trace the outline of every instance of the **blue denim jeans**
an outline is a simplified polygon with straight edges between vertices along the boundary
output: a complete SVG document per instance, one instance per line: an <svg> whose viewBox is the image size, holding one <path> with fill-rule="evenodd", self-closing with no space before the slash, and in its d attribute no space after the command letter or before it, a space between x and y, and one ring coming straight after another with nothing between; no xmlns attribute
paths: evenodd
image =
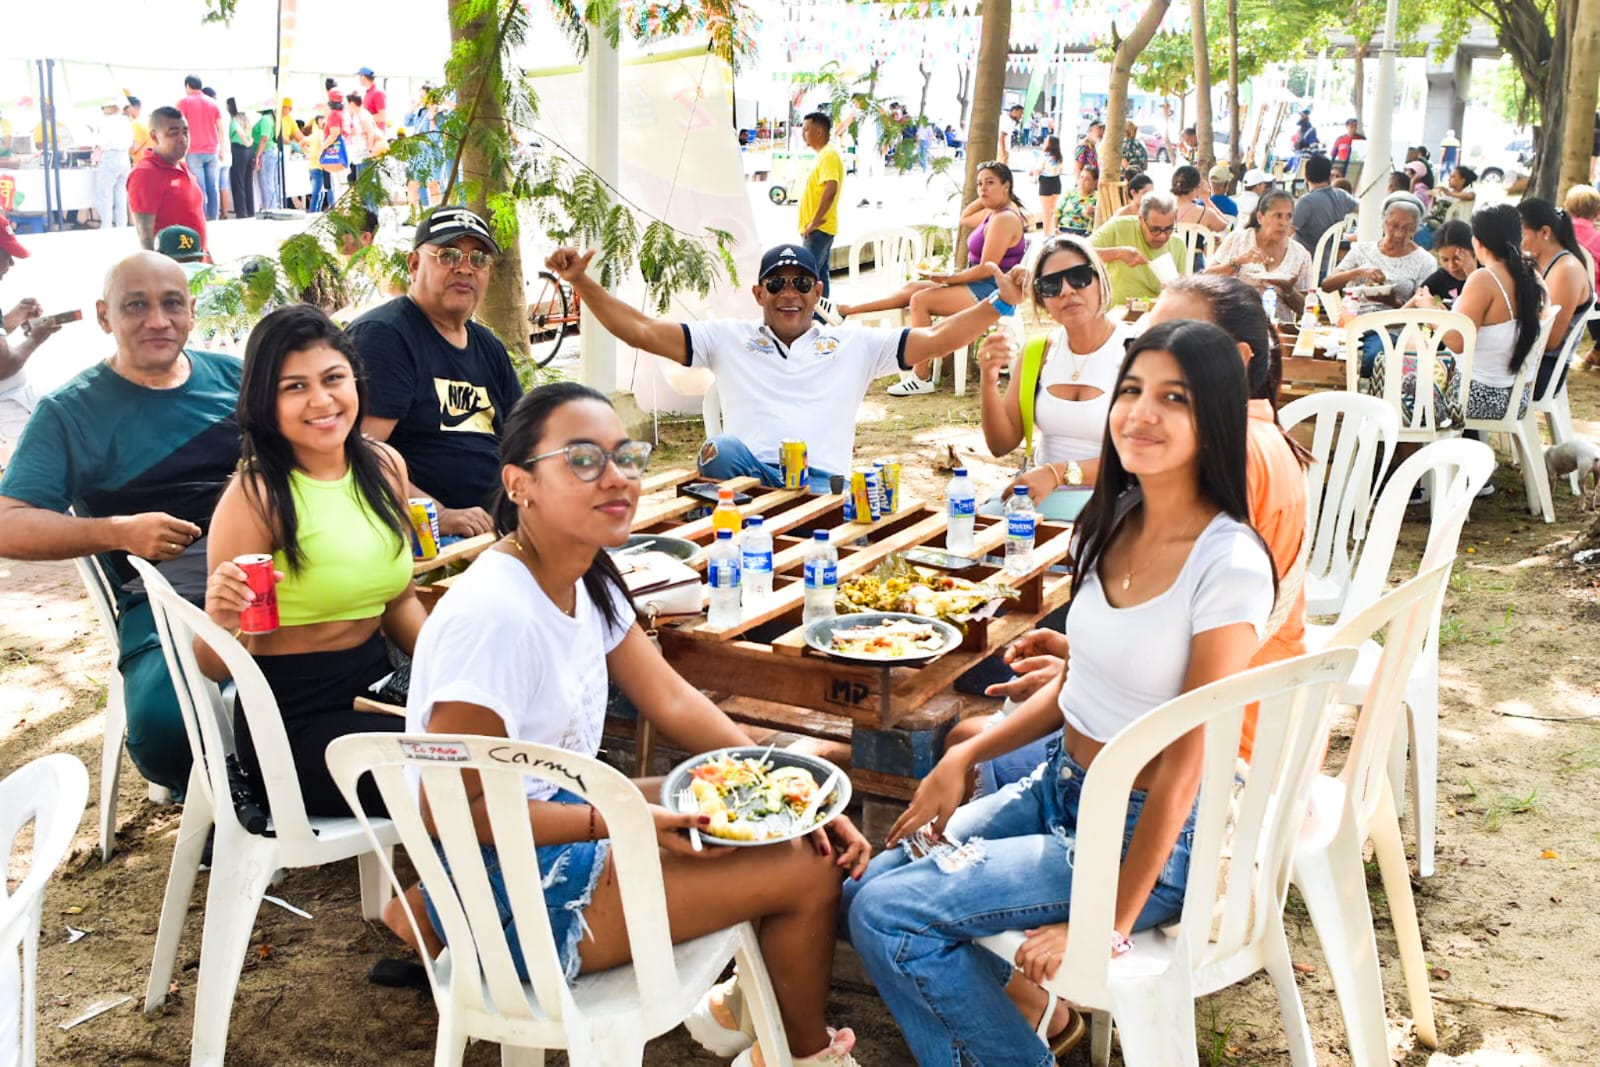
<svg viewBox="0 0 1600 1067"><path fill-rule="evenodd" d="M781 470L777 465L765 462L756 457L742 440L729 434L708 439L703 445L699 454L698 468L701 475L716 482L737 477L757 477L764 486L781 488L784 484ZM810 470L809 487L811 492L820 494L829 492L830 473L812 466Z"/></svg>
<svg viewBox="0 0 1600 1067"><path fill-rule="evenodd" d="M1055 1059L1005 994L1012 964L972 942L982 936L1067 921L1074 867L1075 835L1083 772L1056 741L1047 760L1034 773L992 795L962 806L951 819L948 832L964 841L982 840L983 860L949 875L929 857L913 861L900 848L875 857L863 881L844 883L844 927L921 1067L1020 1065L1050 1066ZM1139 930L1167 922L1181 913L1193 832L1191 815L1135 925ZM1124 853L1145 802L1144 793L1135 790L1130 797L1123 843Z"/></svg>
<svg viewBox="0 0 1600 1067"><path fill-rule="evenodd" d="M275 145L266 149L260 156L259 174L260 178L260 209L281 209L282 201L279 168L279 152Z"/></svg>
<svg viewBox="0 0 1600 1067"><path fill-rule="evenodd" d="M827 233L819 229L804 238L803 244L815 261L820 272L823 295L830 296L831 252L835 238L834 234Z"/></svg>
<svg viewBox="0 0 1600 1067"><path fill-rule="evenodd" d="M218 218L220 202L219 192L220 164L216 153L191 153L186 156L187 166L198 182L203 193L205 219L214 221Z"/></svg>

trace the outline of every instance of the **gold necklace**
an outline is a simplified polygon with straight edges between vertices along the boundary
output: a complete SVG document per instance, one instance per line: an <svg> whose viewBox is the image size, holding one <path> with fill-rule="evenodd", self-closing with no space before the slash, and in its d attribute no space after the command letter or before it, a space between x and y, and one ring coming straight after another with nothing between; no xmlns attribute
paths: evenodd
<svg viewBox="0 0 1600 1067"><path fill-rule="evenodd" d="M1070 338L1066 338L1065 346L1071 367L1069 377L1071 382L1077 383L1090 360L1097 354L1111 334L1116 331L1113 325L1110 331L1089 352L1085 354L1081 363L1077 360L1077 354L1072 351Z"/></svg>
<svg viewBox="0 0 1600 1067"><path fill-rule="evenodd" d="M1130 545L1130 559L1123 579L1120 584L1121 590L1126 591L1130 588L1135 573L1133 545ZM1192 535L1186 535L1177 542L1169 542L1168 548L1173 543L1186 543L1192 546L1194 539L1200 535L1196 533ZM1152 554L1151 562L1160 558L1159 554ZM1146 563L1140 570L1148 569L1150 563ZM1208 526L1210 520L1206 520Z"/></svg>
<svg viewBox="0 0 1600 1067"><path fill-rule="evenodd" d="M523 563L530 575L539 586L544 589L547 597L563 614L572 617L576 615L576 600L575 595L571 607L563 606L543 585L533 567L531 560L531 555L521 544L516 533L508 533L504 538L513 548L519 561Z"/></svg>

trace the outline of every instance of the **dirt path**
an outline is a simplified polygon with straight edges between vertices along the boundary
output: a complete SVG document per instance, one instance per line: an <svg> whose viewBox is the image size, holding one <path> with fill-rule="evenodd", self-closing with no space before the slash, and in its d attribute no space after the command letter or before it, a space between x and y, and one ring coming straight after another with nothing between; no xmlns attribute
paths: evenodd
<svg viewBox="0 0 1600 1067"><path fill-rule="evenodd" d="M1417 891L1442 1040L1438 1053L1414 1050L1386 910L1374 873L1372 885L1396 1057L1407 1065L1515 1067L1596 1063L1593 1012L1600 1003L1600 927L1594 922L1595 882L1600 873L1600 697L1593 652L1600 619L1600 572L1553 567L1550 552L1590 522L1569 494L1558 492L1556 525L1528 521L1516 472L1499 469L1496 496L1476 505L1451 584L1442 633L1439 871ZM167 1005L148 1017L139 1012L179 809L150 805L138 775L124 763L115 857L102 866L95 845L95 810L87 812L74 853L47 893L39 963L41 1064L181 1064L187 1061L203 896L196 894ZM233 1010L230 1061L243 1067L327 1064L424 1064L431 1060L434 1009L421 994L372 988L362 977L374 959L394 949L388 935L360 921L353 864L290 875L277 892L316 917L308 921L269 905L262 909ZM70 564L0 564L0 770L52 751L73 751L98 775L103 694L111 663ZM873 399L863 411L859 453L901 459L909 492L932 495L943 487L935 469L948 446L981 452L974 403L942 394L903 402ZM1288 1061L1271 987L1259 978L1198 1004L1202 1063L1279 1064ZM1300 982L1323 1063L1347 1063L1343 1030L1317 943L1298 901L1290 898L1290 928L1296 959L1313 968ZM910 1063L888 1014L870 990L846 979L837 991L831 1014L857 1030L863 1067ZM1581 433L1600 438L1600 375L1575 374L1572 392ZM680 1031L651 1045L648 1064L712 1064ZM98 1001L127 995L134 1001L65 1033L57 1027ZM696 433L688 425L668 425L666 462L683 459ZM995 484L1004 468L973 460L979 478ZM474 1046L468 1063L497 1063L493 1046ZM1408 523L1405 542L1416 553L1423 526ZM68 924L89 935L66 945ZM1527 716L1589 719L1562 723Z"/></svg>

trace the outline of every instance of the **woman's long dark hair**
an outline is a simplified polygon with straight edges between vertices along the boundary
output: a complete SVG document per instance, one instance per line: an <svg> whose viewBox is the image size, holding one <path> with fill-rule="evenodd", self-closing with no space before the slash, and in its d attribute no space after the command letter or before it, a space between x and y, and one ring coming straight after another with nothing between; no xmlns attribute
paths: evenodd
<svg viewBox="0 0 1600 1067"><path fill-rule="evenodd" d="M1548 227L1562 248L1569 252L1581 265L1584 261L1583 251L1576 237L1571 215L1564 210L1559 209L1550 201L1535 196L1521 199L1516 207L1522 225L1533 231Z"/></svg>
<svg viewBox="0 0 1600 1067"><path fill-rule="evenodd" d="M1194 423L1199 465L1199 490L1202 497L1235 520L1249 525L1246 447L1247 423L1245 374L1233 338L1215 325L1191 320L1162 323L1140 335L1129 346L1118 375L1118 390L1135 360L1146 351L1167 351L1178 362L1188 393ZM1137 485L1137 479L1124 468L1108 423L1103 439L1099 473L1090 499L1078 521L1078 539L1073 588L1074 602L1086 575L1094 572L1121 519L1119 504L1124 494Z"/></svg>
<svg viewBox="0 0 1600 1067"><path fill-rule="evenodd" d="M1196 166L1186 164L1175 169L1171 177L1170 190L1174 196L1186 197L1196 191L1200 185L1201 175L1199 170Z"/></svg>
<svg viewBox="0 0 1600 1067"><path fill-rule="evenodd" d="M1505 265L1511 275L1515 300L1514 315L1518 330L1509 367L1513 373L1518 372L1539 338L1545 291L1536 266L1521 248L1522 217L1518 208L1502 203L1483 208L1474 213L1471 223L1474 239L1490 254Z"/></svg>
<svg viewBox="0 0 1600 1067"><path fill-rule="evenodd" d="M1001 181L1005 184L1010 201L1015 204L1018 209L1023 209L1024 206L1015 192L1013 174L1007 164L997 161L988 161L979 164L975 172L980 174L985 171L990 171Z"/></svg>
<svg viewBox="0 0 1600 1067"><path fill-rule="evenodd" d="M1059 136L1051 135L1046 139L1043 149L1044 153L1055 163L1063 163L1063 156Z"/></svg>
<svg viewBox="0 0 1600 1067"><path fill-rule="evenodd" d="M361 435L360 426L369 404L364 365L353 341L323 311L303 303L274 310L258 323L248 338L236 411L241 435L241 471L245 492L271 530L275 531L289 571L297 572L305 562L297 536L297 515L291 488L291 473L297 468L293 448L280 430L278 414L279 383L284 362L290 355L324 343L347 358L356 387L358 407L343 449L364 508L394 532L402 547L409 544L411 526L406 506L397 495L389 478L398 472L381 450Z"/></svg>
<svg viewBox="0 0 1600 1067"><path fill-rule="evenodd" d="M521 398L506 419L499 446L499 459L502 466L522 467L529 457L535 454L552 414L567 403L590 400L613 406L604 394L577 382L563 381L536 387ZM627 623L618 613L613 589L627 600L628 593L621 575L607 550L599 549L582 579L586 592L610 628ZM502 535L514 533L518 525L518 506L509 499L502 482L495 488L490 508L497 532Z"/></svg>

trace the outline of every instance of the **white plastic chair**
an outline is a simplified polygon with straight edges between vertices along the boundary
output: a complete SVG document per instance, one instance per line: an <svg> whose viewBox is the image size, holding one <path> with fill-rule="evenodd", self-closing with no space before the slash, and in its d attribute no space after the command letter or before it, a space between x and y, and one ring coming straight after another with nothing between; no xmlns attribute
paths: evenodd
<svg viewBox="0 0 1600 1067"><path fill-rule="evenodd" d="M1518 411L1525 387L1535 377L1555 319L1561 308L1556 305L1546 309L1542 317L1539 334L1516 376L1505 413L1498 419L1465 418L1465 428L1483 433L1506 435L1512 442L1516 459L1521 465L1529 513L1541 515L1545 523L1554 523L1554 512L1551 491L1543 459L1543 447L1536 416L1531 403L1526 414L1519 418Z"/></svg>
<svg viewBox="0 0 1600 1067"><path fill-rule="evenodd" d="M40 935L44 890L49 879L66 856L83 815L89 795L89 777L82 763L70 754L57 753L31 761L0 780L0 836L6 868L23 872L15 891L8 892L8 877L0 871L0 1063L15 1063L22 1067L32 1067L36 1062L37 948ZM33 827L31 854L13 865L19 833L31 822ZM20 949L21 981L17 981Z"/></svg>
<svg viewBox="0 0 1600 1067"><path fill-rule="evenodd" d="M1383 400L1400 415L1399 441L1406 443L1424 443L1462 434L1463 426L1438 426L1433 398L1434 373L1445 335L1456 330L1463 339L1462 350L1454 355L1459 406L1464 413L1478 329L1469 317L1459 312L1427 309L1401 308L1367 313L1354 318L1346 327L1347 392L1358 392L1361 366L1361 337L1371 330L1381 341L1381 356L1385 364ZM1415 358L1416 395L1409 419L1404 412L1404 359Z"/></svg>
<svg viewBox="0 0 1600 1067"><path fill-rule="evenodd" d="M1286 431L1312 419L1312 463L1307 469L1307 536L1304 548L1307 560L1306 609L1309 616L1336 614L1342 606L1354 564L1366 535L1371 509L1378 492L1378 474L1387 470L1394 455L1399 429L1399 412L1375 397L1346 392L1322 391L1297 399L1279 411L1279 420Z"/></svg>
<svg viewBox="0 0 1600 1067"><path fill-rule="evenodd" d="M640 1065L645 1042L679 1025L733 959L738 962L740 985L768 1063L792 1065L771 982L752 926L748 922L675 946L671 944L656 834L644 797L624 775L600 762L551 746L478 736L355 734L333 740L326 751L330 773L364 824L356 782L370 772L439 916L448 948L426 967L440 1018L434 1064L460 1064L467 1039L494 1040L502 1045L502 1064L542 1064L544 1049L566 1049L574 1067ZM583 797L598 809L609 831L633 963L578 978L570 987L565 980L547 916L525 791L524 775L554 783ZM478 771L529 982L521 982L495 905L462 779L464 771ZM437 838L424 825L412 781L426 791ZM387 856L382 864L397 892L402 889ZM427 920L405 905L414 929Z"/></svg>
<svg viewBox="0 0 1600 1067"><path fill-rule="evenodd" d="M112 663L106 685L99 805L99 839L102 862L109 860L115 848L115 819L119 782L127 730L123 680L117 667L120 646L115 589L95 556L74 558L74 563L95 611L102 633L110 648ZM170 790L150 782L149 799L158 804L172 803Z"/></svg>
<svg viewBox="0 0 1600 1067"><path fill-rule="evenodd" d="M1418 569L1420 573L1455 560L1461 532L1478 490L1486 483L1496 463L1491 449L1480 442L1462 439L1436 442L1415 453L1398 466L1379 496L1339 619L1332 626L1306 625L1307 649L1330 647L1330 640L1341 627L1378 600L1387 587L1397 541L1411 493L1420 483L1431 482L1432 512L1427 542ZM1428 634L1405 689L1418 868L1422 877L1433 875L1437 799L1439 639L1439 617L1445 593L1439 590ZM1381 652L1374 641L1362 645L1362 659L1344 696L1346 703L1360 704ZM1397 807L1404 798L1407 746L1398 745L1392 750L1389 771Z"/></svg>
<svg viewBox="0 0 1600 1067"><path fill-rule="evenodd" d="M308 817L276 700L252 657L234 638L181 596L145 560L131 559L144 580L194 758L162 908L144 1006L147 1014L164 1002L176 962L177 950L207 835L215 828L195 1001L191 1065L223 1063L230 1016L241 967L264 891L277 870L320 866L358 856L364 919L379 920L390 889L381 868L398 837L387 821L376 824L370 838L355 818ZM193 649L198 639L225 663L234 682L259 760L271 815L268 837L244 830L235 811L225 758L235 750L230 716L217 685L201 673Z"/></svg>
<svg viewBox="0 0 1600 1067"><path fill-rule="evenodd" d="M1185 276L1195 271L1195 258L1197 253L1205 257L1208 263L1214 258L1215 250L1220 241L1221 234L1197 223L1178 223L1172 238L1182 243L1180 270Z"/></svg>
<svg viewBox="0 0 1600 1067"><path fill-rule="evenodd" d="M1571 326L1566 340L1557 358L1557 367L1542 393L1536 393L1530 402L1529 416L1537 428L1538 419L1544 418L1553 446L1562 444L1576 437L1568 396L1567 382L1577 349L1586 332L1585 321L1575 321ZM1567 477L1574 496L1581 496L1580 480L1576 471Z"/></svg>
<svg viewBox="0 0 1600 1067"><path fill-rule="evenodd" d="M1339 253L1343 236L1352 230L1358 218L1357 213L1351 213L1338 223L1327 228L1317 240L1312 256L1312 276L1319 284L1331 272L1332 268L1340 259ZM1331 321L1337 321L1336 313Z"/></svg>
<svg viewBox="0 0 1600 1067"><path fill-rule="evenodd" d="M1389 1067L1391 1060L1386 1027L1386 1011L1363 861L1364 843L1373 840L1395 932L1419 1042L1430 1048L1438 1046L1427 972L1394 798L1387 775L1390 750L1403 717L1403 690L1421 651L1450 569L1443 563L1396 588L1339 627L1328 643L1334 647L1359 647L1382 633L1382 652L1365 693L1350 750L1339 776L1320 775L1313 786L1311 806L1294 858L1293 879L1306 905L1324 952L1345 1021L1352 1061L1358 1067Z"/></svg>
<svg viewBox="0 0 1600 1067"><path fill-rule="evenodd" d="M871 249L873 291L891 293L911 280L916 263L923 253L925 243L921 233L909 227L890 227L870 231L854 240L848 254L848 282L850 294L857 297L863 290L861 265L866 250ZM852 321L864 324L895 327L904 326L905 309L868 313L853 317Z"/></svg>
<svg viewBox="0 0 1600 1067"><path fill-rule="evenodd" d="M1125 727L1097 754L1083 782L1070 903L1071 936L1056 976L1043 985L1052 998L1045 1019L1058 997L1095 1010L1092 1061L1109 1063L1110 1029L1101 1012L1109 1012L1119 1029L1124 1060L1131 1067L1198 1065L1193 1000L1266 970L1274 983L1292 1062L1298 1067L1316 1063L1310 1033L1297 987L1282 918L1291 862L1327 738L1333 698L1349 677L1358 655L1353 648L1296 658L1248 671L1179 696ZM1113 960L1109 953L1129 792L1138 773L1177 738L1198 727L1205 730L1205 754L1182 917L1172 937L1157 929L1136 934L1132 951ZM1261 704L1252 762L1234 815L1232 802L1244 707ZM1024 937L1015 931L979 939L978 943L1009 961Z"/></svg>

